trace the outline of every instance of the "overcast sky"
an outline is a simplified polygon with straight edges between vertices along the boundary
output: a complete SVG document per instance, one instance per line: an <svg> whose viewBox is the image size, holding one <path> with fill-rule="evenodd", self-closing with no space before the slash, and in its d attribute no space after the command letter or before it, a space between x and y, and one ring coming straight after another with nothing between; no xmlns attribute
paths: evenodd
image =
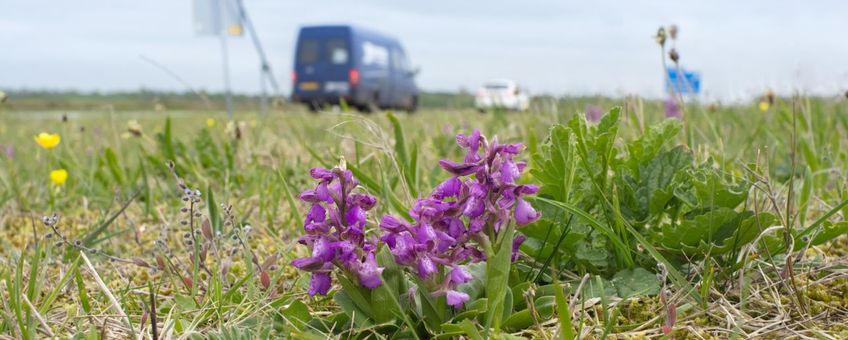
<svg viewBox="0 0 848 340"><path fill-rule="evenodd" d="M848 1L639 1L463 1L294 1L244 0L285 94L288 90L296 31L302 24L351 23L393 34L402 40L414 65L421 67L418 83L425 90L473 89L487 79L504 77L516 79L533 93L622 95L633 93L654 97L663 94L660 53L652 37L659 26L675 23L681 28L678 46L684 67L702 72L705 94L711 98L738 99L759 94L766 86L785 94L796 90L820 94L834 94L848 89ZM214 37L196 37L192 30L192 1L158 0L132 1L105 0L87 1L5 0L0 8L0 88L23 89L135 90L139 89L186 90L183 85L139 57L146 56L170 68L195 87L215 91L222 89L219 43ZM248 38L230 38L230 54L233 89L238 92L259 91L258 60Z"/></svg>

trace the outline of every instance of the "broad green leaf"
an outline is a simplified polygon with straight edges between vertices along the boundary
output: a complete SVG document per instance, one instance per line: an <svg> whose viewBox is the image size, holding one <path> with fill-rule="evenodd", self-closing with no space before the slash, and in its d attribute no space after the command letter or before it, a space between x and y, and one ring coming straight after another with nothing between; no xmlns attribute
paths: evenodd
<svg viewBox="0 0 848 340"><path fill-rule="evenodd" d="M361 287L358 283L355 283L350 280L344 275L337 275L338 279L342 287L343 292L345 292L345 296L355 304L358 310L362 311L364 316L368 318L373 318L373 313L372 306L370 302L370 297L368 296L370 292Z"/></svg>
<svg viewBox="0 0 848 340"><path fill-rule="evenodd" d="M655 274L648 271L642 268L633 268L620 271L614 275L611 281L617 292L618 297L625 299L635 296L648 295L654 295L658 293L660 288L660 283Z"/></svg>
<svg viewBox="0 0 848 340"><path fill-rule="evenodd" d="M176 294L174 297L174 301L176 305L180 307L182 311L188 311L196 309L197 305L195 301L189 296L182 294Z"/></svg>
<svg viewBox="0 0 848 340"><path fill-rule="evenodd" d="M726 181L720 173L714 169L702 168L693 175L692 180L692 185L694 190L694 194L697 199L700 206L710 208L714 207L735 208L746 199L750 186L748 182L744 181L737 183L733 183Z"/></svg>
<svg viewBox="0 0 848 340"><path fill-rule="evenodd" d="M482 315L487 311L488 307L488 298L480 298L468 303L464 306L463 310L454 316L450 321L455 323L455 322L471 318L475 318L480 315Z"/></svg>
<svg viewBox="0 0 848 340"><path fill-rule="evenodd" d="M371 291L371 296L370 305L373 307L372 310L374 321L379 324L395 321L397 316L401 315L402 311L396 310L391 294L390 289L385 284Z"/></svg>
<svg viewBox="0 0 848 340"><path fill-rule="evenodd" d="M529 281L522 281L517 284L513 285L510 289L513 296L517 296L520 298L513 299L512 303L510 307L514 310L518 310L526 308L526 300L523 298L524 294L530 287L533 283ZM540 296L537 287L536 289L536 296Z"/></svg>
<svg viewBox="0 0 848 340"><path fill-rule="evenodd" d="M422 318L425 324L431 332L436 333L444 331L442 328L445 317L443 313L444 311L443 303L439 303L433 298L429 292L421 289L417 289L418 297L416 303L421 306ZM418 287L426 287L425 283L421 279L414 275L413 280Z"/></svg>
<svg viewBox="0 0 848 340"><path fill-rule="evenodd" d="M600 276L592 276L583 286L580 292L580 299L585 300L610 296L617 296L618 293L610 281ZM572 281L571 285L579 285L580 281Z"/></svg>
<svg viewBox="0 0 848 340"><path fill-rule="evenodd" d="M575 134L576 148L580 157L580 163L586 173L590 174L596 190L607 190L608 169L610 168L610 162L615 159L616 153L614 146L615 139L618 131L618 124L620 113L620 108L616 107L603 117L597 126L589 126L584 116L576 116L569 122L569 126Z"/></svg>
<svg viewBox="0 0 848 340"><path fill-rule="evenodd" d="M500 320L505 320L509 318L513 311L514 310L510 307L514 305L514 301L515 299L511 289L506 289L505 292L506 293L502 304L501 303L502 309L502 315Z"/></svg>
<svg viewBox="0 0 848 340"><path fill-rule="evenodd" d="M762 213L758 216L754 216L752 212L739 213L729 208L720 208L686 219L681 220L675 224L668 223L663 225L660 235L654 235L657 242L664 247L664 251L690 256L704 256L708 254L718 255L740 248L754 240L761 231L777 223L777 218L770 213Z"/></svg>
<svg viewBox="0 0 848 340"><path fill-rule="evenodd" d="M529 308L513 313L504 323L504 328L515 330L524 329L531 326L536 322L541 323L548 320L553 314L556 303L555 302L555 297L549 296L545 296L534 299L534 309L537 314L534 318L533 311Z"/></svg>
<svg viewBox="0 0 848 340"><path fill-rule="evenodd" d="M369 313L361 309L345 291L341 291L334 294L333 299L342 309L349 318L359 327L368 327L372 325L372 323L369 318Z"/></svg>
<svg viewBox="0 0 848 340"><path fill-rule="evenodd" d="M626 246L619 236L606 225L595 219L592 215L581 209L572 205L540 197L534 197L532 200L544 203L573 214L579 218L579 219L588 224L608 237L613 243L615 247L621 251L629 253L630 249Z"/></svg>
<svg viewBox="0 0 848 340"><path fill-rule="evenodd" d="M395 263L392 255L388 249L384 247L378 254L378 262L384 269L381 275L383 280L383 284L371 291L371 306L378 308L373 308L375 320L381 323L389 323L395 320L405 323L410 331L414 332L416 328L410 319L406 309L401 302L400 294L407 292L402 269ZM417 334L413 334L417 339Z"/></svg>
<svg viewBox="0 0 848 340"><path fill-rule="evenodd" d="M602 237L595 237L591 242L583 241L577 243L575 254L575 260L583 263L599 271L606 269L610 258L610 253L606 248L606 239Z"/></svg>
<svg viewBox="0 0 848 340"><path fill-rule="evenodd" d="M655 158L665 144L673 140L679 132L681 128L681 124L676 119L665 120L658 124L650 127L644 134L634 141L627 144L628 155L629 159L627 163L632 170L637 170L639 165L646 163Z"/></svg>
<svg viewBox="0 0 848 340"><path fill-rule="evenodd" d="M469 295L471 301L481 298L486 289L485 285L486 285L486 264L478 262L470 264L464 266L467 271L473 276L472 280L460 286L459 290Z"/></svg>
<svg viewBox="0 0 848 340"><path fill-rule="evenodd" d="M477 329L477 328L470 320L466 319L459 324L467 336L472 340L482 340L484 339Z"/></svg>
<svg viewBox="0 0 848 340"><path fill-rule="evenodd" d="M502 317L504 313L504 305L507 293L508 285L509 273L511 265L511 245L514 232L514 225L510 223L504 232L503 242L499 246L494 256L490 257L486 263L486 290L489 306L486 314L485 323L487 329L493 327L497 333L501 325Z"/></svg>
<svg viewBox="0 0 848 340"><path fill-rule="evenodd" d="M575 149L575 138L570 129L561 125L556 125L550 129L550 134L538 152L534 152L532 155L533 168L529 171L535 178L541 182L540 194L558 200L563 201L567 200L571 192L571 185L576 168Z"/></svg>
<svg viewBox="0 0 848 340"><path fill-rule="evenodd" d="M740 222L740 214L733 210L726 208L722 208L704 213L689 219L684 219L676 223L674 222L663 224L661 237L658 242L667 249L675 250L680 248L681 245L696 247L703 241L711 243L716 240L716 234L723 230L732 230L737 229Z"/></svg>
<svg viewBox="0 0 848 340"><path fill-rule="evenodd" d="M666 204L673 195L672 188L669 187L677 174L692 163L692 154L683 146L679 146L662 153L652 160L645 166L640 168L640 177L639 187L636 191L636 195L643 204L643 208L647 208L647 213L656 214L662 211Z"/></svg>
<svg viewBox="0 0 848 340"><path fill-rule="evenodd" d="M432 339L455 339L462 335L466 334L465 329L459 324L445 323L440 326L442 331Z"/></svg>
<svg viewBox="0 0 848 340"><path fill-rule="evenodd" d="M312 318L308 308L302 301L298 300L294 300L288 307L282 310L282 314L286 319L289 322L298 330L302 331L305 330L305 326Z"/></svg>

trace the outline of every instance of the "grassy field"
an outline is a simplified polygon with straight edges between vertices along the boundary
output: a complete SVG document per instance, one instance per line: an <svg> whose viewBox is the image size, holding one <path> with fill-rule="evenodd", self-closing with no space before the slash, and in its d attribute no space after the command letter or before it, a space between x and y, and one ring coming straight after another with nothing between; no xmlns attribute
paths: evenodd
<svg viewBox="0 0 848 340"><path fill-rule="evenodd" d="M666 118L663 102L627 99L577 98L535 102L530 113L481 113L459 109L426 109L414 114L307 113L298 108L275 109L266 116L241 110L233 119L203 110L177 111L167 107L114 111L109 107L80 110L27 110L0 106L0 293L4 302L0 314L0 337L35 339L53 335L74 338L458 338L609 338L848 338L848 276L846 270L848 138L848 104L842 99L777 98L769 105L687 104L680 119ZM542 218L515 230L524 240L514 261L509 261L513 216L507 211L507 229L486 227L494 247L486 250L487 261L460 264L474 277L458 288L470 298L460 309L446 306L445 297L425 291L435 285L395 262L382 240L376 250L384 284L373 291L355 283L355 274L336 268L330 294L309 296L310 274L291 265L293 260L312 256L309 247L298 244L310 206L297 195L316 186L310 168L348 168L361 184L355 192L376 196L377 204L367 212L366 235L381 236L380 218L388 214L410 221L410 210L451 175L438 165L441 159L461 161L465 155L454 136L476 130L503 143L521 143L527 147L513 158L528 163L517 182L541 187L537 194L526 197ZM608 112L600 122L587 121L583 113L591 105ZM448 277L448 268L439 268L436 277Z"/></svg>

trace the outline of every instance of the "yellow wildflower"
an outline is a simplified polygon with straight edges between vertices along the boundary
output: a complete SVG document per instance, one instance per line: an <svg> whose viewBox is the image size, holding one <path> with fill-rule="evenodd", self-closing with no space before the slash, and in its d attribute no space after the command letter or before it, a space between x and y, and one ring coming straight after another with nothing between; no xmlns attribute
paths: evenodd
<svg viewBox="0 0 848 340"><path fill-rule="evenodd" d="M769 104L767 101L760 101L759 105L758 106L761 112L765 112L768 111L770 105Z"/></svg>
<svg viewBox="0 0 848 340"><path fill-rule="evenodd" d="M50 172L50 178L52 182L56 185L63 185L66 181L68 176L68 172L64 169L58 169Z"/></svg>
<svg viewBox="0 0 848 340"><path fill-rule="evenodd" d="M210 128L214 127L216 123L215 119L213 118L208 118L206 121L206 125Z"/></svg>
<svg viewBox="0 0 848 340"><path fill-rule="evenodd" d="M44 132L38 134L38 135L34 137L36 143L42 147L46 149L51 149L57 146L60 142L60 136L57 134L52 134Z"/></svg>

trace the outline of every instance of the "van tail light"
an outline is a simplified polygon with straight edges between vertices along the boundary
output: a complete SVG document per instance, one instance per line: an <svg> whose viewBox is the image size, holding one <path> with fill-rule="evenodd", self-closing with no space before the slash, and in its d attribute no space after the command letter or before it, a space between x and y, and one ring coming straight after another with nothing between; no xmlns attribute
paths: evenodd
<svg viewBox="0 0 848 340"><path fill-rule="evenodd" d="M297 79L297 72L293 70L291 72L291 79L292 83L296 83Z"/></svg>
<svg viewBox="0 0 848 340"><path fill-rule="evenodd" d="M355 68L353 68L349 70L349 82L351 86L355 86L359 84L360 79L360 75L358 70Z"/></svg>

